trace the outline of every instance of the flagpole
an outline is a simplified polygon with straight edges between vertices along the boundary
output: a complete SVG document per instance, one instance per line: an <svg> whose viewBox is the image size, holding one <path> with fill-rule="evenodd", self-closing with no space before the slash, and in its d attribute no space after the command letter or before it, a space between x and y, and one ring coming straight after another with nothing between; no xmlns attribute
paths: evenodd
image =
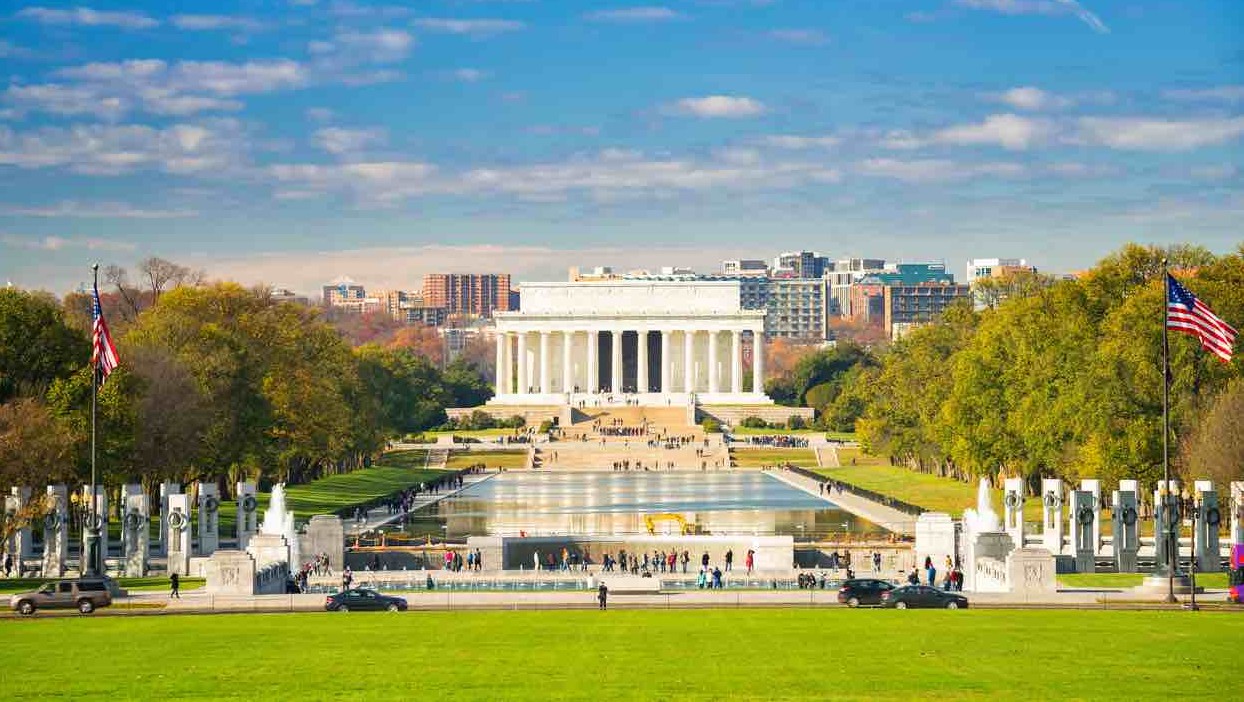
<svg viewBox="0 0 1244 702"><path fill-rule="evenodd" d="M85 574L89 576L99 575L99 566L103 559L99 551L100 537L97 492L97 469L96 465L98 372L99 354L95 352L94 339L93 338L91 370L92 374L91 403L91 473L90 502L91 508L88 535L89 542L87 546L88 561ZM93 286L92 309L93 315L92 334L94 338L95 332L95 320L102 311L95 308L98 283L98 264L93 264L92 268L93 274Z"/></svg>
<svg viewBox="0 0 1244 702"><path fill-rule="evenodd" d="M1163 428L1162 442L1163 460L1163 481L1162 488L1159 492L1163 503L1160 508L1169 520L1173 517L1168 507L1172 501L1170 493L1169 438L1170 434L1169 421L1169 401L1170 379L1169 350L1169 304L1170 288L1168 266L1168 259L1162 258L1163 311L1162 342L1163 376L1163 414L1162 418ZM1175 532L1170 524L1166 524L1164 519L1163 524L1168 533L1157 537L1168 539L1167 578L1168 591L1165 602L1170 603L1178 602L1174 594L1174 580L1178 562L1178 537L1171 539L1169 535Z"/></svg>

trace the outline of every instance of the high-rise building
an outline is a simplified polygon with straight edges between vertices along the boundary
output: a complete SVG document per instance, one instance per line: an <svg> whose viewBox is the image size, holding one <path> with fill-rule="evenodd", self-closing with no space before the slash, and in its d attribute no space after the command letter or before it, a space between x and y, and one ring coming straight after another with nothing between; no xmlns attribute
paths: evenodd
<svg viewBox="0 0 1244 702"><path fill-rule="evenodd" d="M953 275L946 271L944 264L898 264L892 269L864 276L852 287L852 312L855 319L883 327L891 337L900 336L910 329L933 321L951 305L961 300L970 299L970 286L954 282Z"/></svg>
<svg viewBox="0 0 1244 702"><path fill-rule="evenodd" d="M796 252L783 252L774 258L772 272L775 277L821 278L829 265L829 258L810 251L798 251Z"/></svg>
<svg viewBox="0 0 1244 702"><path fill-rule="evenodd" d="M369 312L383 308L379 298L367 296L364 286L345 281L335 284L326 285L322 287L322 294L323 304L329 308L340 309L358 313Z"/></svg>
<svg viewBox="0 0 1244 702"><path fill-rule="evenodd" d="M980 278L996 277L1011 272L1025 270L1035 272L1035 267L1029 265L1025 259L1015 258L979 258L968 261L967 268L966 283L970 285Z"/></svg>
<svg viewBox="0 0 1244 702"><path fill-rule="evenodd" d="M496 311L506 311L510 309L510 296L511 280L509 274L474 274L434 273L424 277L422 295L424 304L430 307L444 307L450 315L462 315L488 317Z"/></svg>
<svg viewBox="0 0 1244 702"><path fill-rule="evenodd" d="M738 280L740 287L740 307L746 310L766 310L764 325L766 339L782 338L819 341L826 338L828 327L826 314L827 284L826 279L776 278L747 275L732 275L719 274L698 276L702 280Z"/></svg>
<svg viewBox="0 0 1244 702"><path fill-rule="evenodd" d="M824 276L828 281L829 288L828 315L833 316L852 317L852 286L868 274L882 271L885 267L884 259L846 258L833 262L832 269L825 272Z"/></svg>

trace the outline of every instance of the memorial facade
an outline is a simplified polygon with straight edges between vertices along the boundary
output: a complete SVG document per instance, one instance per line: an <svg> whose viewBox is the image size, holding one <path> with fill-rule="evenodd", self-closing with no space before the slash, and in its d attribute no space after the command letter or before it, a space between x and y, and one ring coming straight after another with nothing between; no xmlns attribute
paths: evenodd
<svg viewBox="0 0 1244 702"><path fill-rule="evenodd" d="M765 311L741 308L738 281L656 280L591 281L523 283L521 311L496 313L497 394L489 404L495 406L609 404L623 400L642 405L662 406L690 404L773 405L763 390L763 339ZM754 371L750 383L744 385L744 355L751 356Z"/></svg>

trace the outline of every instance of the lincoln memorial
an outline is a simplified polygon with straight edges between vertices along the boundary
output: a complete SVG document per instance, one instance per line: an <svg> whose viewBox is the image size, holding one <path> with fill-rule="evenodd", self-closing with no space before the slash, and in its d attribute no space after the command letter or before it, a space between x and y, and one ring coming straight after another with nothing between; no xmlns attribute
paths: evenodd
<svg viewBox="0 0 1244 702"><path fill-rule="evenodd" d="M763 392L763 346L764 310L742 310L738 281L636 280L522 283L521 311L496 313L497 394L489 403L490 410L527 406L597 406L628 403L643 406L734 405L774 405ZM745 387L743 365L746 344L755 371Z"/></svg>

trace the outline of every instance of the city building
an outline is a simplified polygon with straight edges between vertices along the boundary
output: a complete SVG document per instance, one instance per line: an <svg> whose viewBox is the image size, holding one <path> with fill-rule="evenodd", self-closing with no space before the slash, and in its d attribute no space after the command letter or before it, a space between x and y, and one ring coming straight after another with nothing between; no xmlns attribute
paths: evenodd
<svg viewBox="0 0 1244 702"><path fill-rule="evenodd" d="M508 311L510 307L510 293L511 283L509 274L476 274L434 273L425 276L421 295L424 305L431 307L443 307L452 315L462 315L488 317L499 311Z"/></svg>
<svg viewBox="0 0 1244 702"><path fill-rule="evenodd" d="M968 261L966 268L967 272L966 283L971 286L977 279L996 277L1012 272L1021 271L1030 271L1035 272L1035 267L1029 265L1025 259L1015 258L979 258Z"/></svg>
<svg viewBox="0 0 1244 702"><path fill-rule="evenodd" d="M300 295L288 289L273 286L269 291L269 295L274 302L290 302L296 304L305 306L311 304L308 296Z"/></svg>
<svg viewBox="0 0 1244 702"><path fill-rule="evenodd" d="M866 275L853 286L851 298L852 317L857 320L883 327L891 337L901 336L914 327L929 323L941 315L951 304L970 298L970 286L962 284L955 284L953 275L947 272L944 264L909 264L896 264L892 269Z"/></svg>
<svg viewBox="0 0 1244 702"><path fill-rule="evenodd" d="M376 297L367 296L364 286L348 282L342 282L335 284L322 286L322 297L325 307L347 311L359 314L383 309L382 301Z"/></svg>
<svg viewBox="0 0 1244 702"><path fill-rule="evenodd" d="M780 338L821 341L827 337L828 321L826 314L827 283L825 279L805 279L793 277L779 278L721 274L697 276L697 280L729 281L739 283L740 307L745 310L762 310L767 313L764 319L764 334L767 339Z"/></svg>
<svg viewBox="0 0 1244 702"><path fill-rule="evenodd" d="M829 265L829 258L810 251L799 251L797 252L783 252L774 258L771 272L773 277L822 278Z"/></svg>
<svg viewBox="0 0 1244 702"><path fill-rule="evenodd" d="M851 303L853 286L864 277L872 273L882 272L885 267L885 261L881 259L855 258L845 258L834 261L830 269L823 275L828 280L829 293L827 312L830 317L852 317Z"/></svg>
<svg viewBox="0 0 1244 702"><path fill-rule="evenodd" d="M767 276L769 272L769 268L763 260L755 259L735 259L722 261L722 274L729 276Z"/></svg>

